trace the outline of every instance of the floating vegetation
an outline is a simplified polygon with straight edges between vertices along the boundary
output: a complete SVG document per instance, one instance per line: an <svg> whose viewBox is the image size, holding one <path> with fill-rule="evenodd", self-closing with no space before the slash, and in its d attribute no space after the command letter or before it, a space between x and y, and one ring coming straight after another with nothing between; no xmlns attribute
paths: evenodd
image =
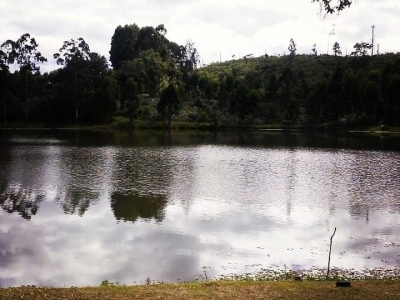
<svg viewBox="0 0 400 300"><path fill-rule="evenodd" d="M314 268L306 270L298 270L272 269L262 269L257 272L241 274L240 275L236 274L221 275L216 278L218 280L228 280L251 281L275 281L295 279L310 280L314 280L318 281L322 280L326 280L327 269L319 268ZM400 280L400 269L379 268L358 270L353 269L331 268L328 280Z"/></svg>

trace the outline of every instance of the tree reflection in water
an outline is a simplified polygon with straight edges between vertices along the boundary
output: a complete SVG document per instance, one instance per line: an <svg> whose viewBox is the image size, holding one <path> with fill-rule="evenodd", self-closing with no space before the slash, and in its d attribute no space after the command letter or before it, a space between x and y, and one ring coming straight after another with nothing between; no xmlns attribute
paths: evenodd
<svg viewBox="0 0 400 300"><path fill-rule="evenodd" d="M65 214L69 214L71 215L78 214L81 218L84 214L92 204L98 201L99 193L94 192L90 190L77 189L67 188L66 192L59 193L55 200L60 203Z"/></svg>
<svg viewBox="0 0 400 300"><path fill-rule="evenodd" d="M165 216L165 208L167 204L167 200L165 196L161 195L140 195L136 193L132 193L126 194L118 192L114 192L111 196L111 208L114 213L114 215L117 220L121 220L135 222L140 218L149 220L154 219L157 223L161 223Z"/></svg>
<svg viewBox="0 0 400 300"><path fill-rule="evenodd" d="M45 195L35 192L31 189L24 189L20 188L16 189L12 189L4 185L0 187L0 207L4 210L9 213L19 213L24 220L29 220L38 212L41 201L45 198Z"/></svg>

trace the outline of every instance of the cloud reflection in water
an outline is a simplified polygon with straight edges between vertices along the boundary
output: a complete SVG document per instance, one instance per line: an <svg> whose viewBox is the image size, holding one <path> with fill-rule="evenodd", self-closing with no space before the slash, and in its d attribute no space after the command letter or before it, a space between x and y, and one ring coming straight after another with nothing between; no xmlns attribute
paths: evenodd
<svg viewBox="0 0 400 300"><path fill-rule="evenodd" d="M168 142L172 145L124 146L97 145L93 147L62 144L28 146L17 144L1 148L0 174L0 282L2 286L29 284L52 286L98 285L105 279L122 283L144 282L146 278L165 281L188 280L202 275L202 268L207 267L208 277L231 273L242 273L272 266L295 268L325 267L330 236L334 227L339 227L333 243L332 266L359 269L367 267L399 267L399 246L400 178L400 154L396 152L347 150L292 147L268 147L268 138L260 145L174 145L172 137ZM245 137L245 144L250 143L249 137Z"/></svg>

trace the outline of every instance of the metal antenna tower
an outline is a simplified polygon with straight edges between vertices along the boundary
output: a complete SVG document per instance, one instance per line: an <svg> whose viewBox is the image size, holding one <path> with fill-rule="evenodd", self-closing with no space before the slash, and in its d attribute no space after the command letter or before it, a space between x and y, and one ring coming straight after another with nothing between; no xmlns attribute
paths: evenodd
<svg viewBox="0 0 400 300"><path fill-rule="evenodd" d="M372 57L374 54L374 45L375 35L374 31L375 29L375 25L373 25L371 26L372 30L372 48L371 46L372 52L371 51L372 55L371 53Z"/></svg>
<svg viewBox="0 0 400 300"><path fill-rule="evenodd" d="M327 55L329 54L330 36L331 37L333 35L335 35L335 28L336 24L332 24L332 29L329 34L328 38L328 42Z"/></svg>

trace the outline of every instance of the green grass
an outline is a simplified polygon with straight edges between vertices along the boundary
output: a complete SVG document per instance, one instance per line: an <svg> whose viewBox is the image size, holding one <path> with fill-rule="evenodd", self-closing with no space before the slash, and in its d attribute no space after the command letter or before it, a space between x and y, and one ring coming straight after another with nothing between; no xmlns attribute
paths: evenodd
<svg viewBox="0 0 400 300"><path fill-rule="evenodd" d="M61 289L49 288L22 287L5 289L0 289L0 299L23 299L27 300L46 299L114 299L118 300L127 299L197 299L235 299L239 300L262 299L276 299L285 300L294 299L298 300L313 299L360 299L364 300L373 299L400 299L400 281L360 281L352 282L351 288L335 288L335 282L329 281L280 281L276 282L266 281L251 282L237 281L214 281L180 284L165 284L134 286L130 287L124 286L109 286Z"/></svg>

